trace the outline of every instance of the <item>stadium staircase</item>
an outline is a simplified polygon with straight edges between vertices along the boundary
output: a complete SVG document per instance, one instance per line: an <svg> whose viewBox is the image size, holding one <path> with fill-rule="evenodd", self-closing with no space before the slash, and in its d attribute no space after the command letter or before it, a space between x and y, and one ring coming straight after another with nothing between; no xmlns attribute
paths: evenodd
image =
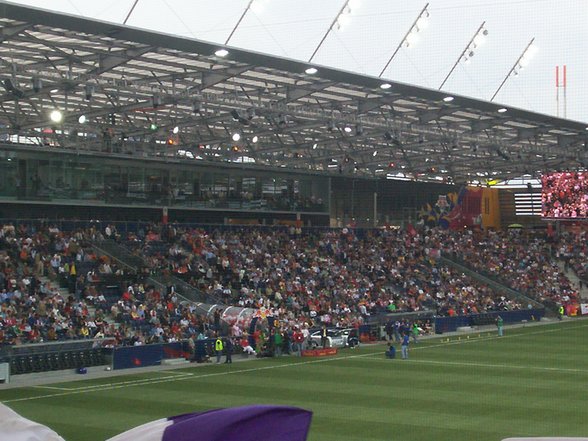
<svg viewBox="0 0 588 441"><path fill-rule="evenodd" d="M468 276L488 286L497 292L504 294L507 298L515 300L523 304L531 305L533 308L545 310L546 315L555 316L556 312L554 305L547 305L537 301L527 296L520 292L513 289L506 285L500 280L482 274L469 267L467 263L454 256L448 257L444 256L440 258L440 262L444 264L452 267L462 272Z"/></svg>
<svg viewBox="0 0 588 441"><path fill-rule="evenodd" d="M151 272L147 279L147 281L155 286L161 291L165 291L172 286L179 295L188 301L196 303L201 311L207 314L213 305L222 305L222 302L214 295L205 293L175 276L158 272ZM137 274L141 274L142 270L148 267L147 262L140 256L133 253L123 246L110 239L94 243L94 248L98 255L105 255Z"/></svg>
<svg viewBox="0 0 588 441"><path fill-rule="evenodd" d="M575 289L579 292L580 298L584 299L588 299L588 288L587 284L580 279L574 271L570 269L566 269L565 262L562 260L557 260L557 264L560 269L566 276L570 281Z"/></svg>

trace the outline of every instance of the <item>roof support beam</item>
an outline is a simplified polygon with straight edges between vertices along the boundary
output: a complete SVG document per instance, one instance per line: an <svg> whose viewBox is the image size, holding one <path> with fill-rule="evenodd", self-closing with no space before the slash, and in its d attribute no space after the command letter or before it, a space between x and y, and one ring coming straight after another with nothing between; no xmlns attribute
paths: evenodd
<svg viewBox="0 0 588 441"><path fill-rule="evenodd" d="M143 47L134 49L130 49L111 53L107 55L100 55L99 60L99 67L88 72L88 75L100 75L122 65L133 59L143 55L155 49L151 45L146 47Z"/></svg>

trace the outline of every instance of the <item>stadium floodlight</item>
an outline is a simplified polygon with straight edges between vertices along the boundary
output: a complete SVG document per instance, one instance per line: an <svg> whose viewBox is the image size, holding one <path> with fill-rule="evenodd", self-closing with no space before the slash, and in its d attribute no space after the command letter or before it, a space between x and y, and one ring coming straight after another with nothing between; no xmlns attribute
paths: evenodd
<svg viewBox="0 0 588 441"><path fill-rule="evenodd" d="M318 71L319 70L314 67L310 67L305 70L305 72L306 74L313 75L317 73Z"/></svg>
<svg viewBox="0 0 588 441"><path fill-rule="evenodd" d="M483 21L476 31L474 35L470 40L455 62L451 69L441 84L438 89L441 90L460 62L465 64L469 64L472 58L476 53L477 48L485 41L488 31L485 27L485 21Z"/></svg>
<svg viewBox="0 0 588 441"><path fill-rule="evenodd" d="M454 100L454 97L452 96L447 96L443 98L443 101L446 102L450 102Z"/></svg>
<svg viewBox="0 0 588 441"><path fill-rule="evenodd" d="M318 51L321 47L330 33L333 29L340 30L348 24L351 20L351 15L353 8L357 8L359 5L359 0L346 0L324 35L308 60L309 64L314 58Z"/></svg>
<svg viewBox="0 0 588 441"><path fill-rule="evenodd" d="M527 45L522 53L519 57L515 62L512 67L506 75L501 83L489 101L493 101L500 91L508 79L512 76L517 76L524 67L528 65L529 61L533 56L536 53L537 49L534 45L534 36Z"/></svg>
<svg viewBox="0 0 588 441"><path fill-rule="evenodd" d="M85 85L85 98L87 101L91 100L94 92L94 85L89 83Z"/></svg>
<svg viewBox="0 0 588 441"><path fill-rule="evenodd" d="M223 48L216 50L214 54L218 57L226 57L229 53L229 51Z"/></svg>
<svg viewBox="0 0 588 441"><path fill-rule="evenodd" d="M234 134L233 132L232 139L233 141L238 142L241 138L241 136L239 132L235 132Z"/></svg>
<svg viewBox="0 0 588 441"><path fill-rule="evenodd" d="M412 25L408 32L405 36L402 43L405 47L409 47L415 44L418 40L418 34L421 30L425 29L428 25L430 14L428 10L428 2Z"/></svg>
<svg viewBox="0 0 588 441"><path fill-rule="evenodd" d="M507 112L507 109L503 107L501 108L500 108L496 111L499 113L503 113Z"/></svg>
<svg viewBox="0 0 588 441"><path fill-rule="evenodd" d="M393 86L389 83L382 83L380 86L380 88L386 90L391 88Z"/></svg>
<svg viewBox="0 0 588 441"><path fill-rule="evenodd" d="M407 48L415 44L418 39L417 34L422 30L427 27L430 14L428 10L429 3L427 3L420 12L410 27L381 71L378 77L382 77L385 72L392 61L396 55L403 46Z"/></svg>
<svg viewBox="0 0 588 441"><path fill-rule="evenodd" d="M33 90L35 93L39 93L41 91L42 87L42 81L40 77L34 76L32 79L32 84Z"/></svg>
<svg viewBox="0 0 588 441"><path fill-rule="evenodd" d="M87 117L83 114L79 116L78 121L80 124L84 124L87 120Z"/></svg>
<svg viewBox="0 0 588 441"><path fill-rule="evenodd" d="M194 101L192 105L192 109L193 113L202 113L204 109L202 104L200 101L196 100L197 101Z"/></svg>
<svg viewBox="0 0 588 441"><path fill-rule="evenodd" d="M59 123L62 122L63 118L63 114L60 110L56 109L55 109L51 111L49 116L51 121L55 123Z"/></svg>

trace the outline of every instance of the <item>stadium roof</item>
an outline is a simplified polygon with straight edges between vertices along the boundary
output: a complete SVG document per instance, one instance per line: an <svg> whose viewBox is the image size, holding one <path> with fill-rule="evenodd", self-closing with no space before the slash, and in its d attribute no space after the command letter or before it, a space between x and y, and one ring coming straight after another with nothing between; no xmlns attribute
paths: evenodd
<svg viewBox="0 0 588 441"><path fill-rule="evenodd" d="M226 46L226 55L219 54L217 44L55 13L0 1L0 118L1 132L11 141L43 144L43 129L56 128L53 138L61 147L91 151L104 149L104 134L114 142L123 137L126 145L148 154L183 154L189 160L232 162L254 161L257 165L370 176L393 176L449 182L499 180L551 170L583 168L588 161L586 124L517 109L438 91ZM50 122L49 115L55 108L63 112L62 122ZM239 131L240 140L232 137Z"/></svg>

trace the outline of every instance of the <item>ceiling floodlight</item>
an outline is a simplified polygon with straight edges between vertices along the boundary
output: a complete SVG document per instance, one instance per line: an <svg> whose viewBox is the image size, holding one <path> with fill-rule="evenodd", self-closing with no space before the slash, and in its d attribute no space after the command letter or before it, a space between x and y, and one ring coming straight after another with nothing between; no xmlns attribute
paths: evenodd
<svg viewBox="0 0 588 441"><path fill-rule="evenodd" d="M503 113L507 112L507 109L505 108L500 108L496 111L499 113Z"/></svg>
<svg viewBox="0 0 588 441"><path fill-rule="evenodd" d="M241 137L240 133L236 132L232 135L232 140L236 142L240 140L241 138Z"/></svg>
<svg viewBox="0 0 588 441"><path fill-rule="evenodd" d="M428 25L430 14L428 10L428 2L414 22L401 43L401 46L409 47L415 44L418 40L418 34L421 30L425 29Z"/></svg>
<svg viewBox="0 0 588 441"><path fill-rule="evenodd" d="M352 128L350 126L346 126L345 125L344 130L346 133L350 133L352 132Z"/></svg>
<svg viewBox="0 0 588 441"><path fill-rule="evenodd" d="M405 47L409 47L417 42L419 38L417 34L418 31L411 31L405 38Z"/></svg>
<svg viewBox="0 0 588 441"><path fill-rule="evenodd" d="M94 86L91 84L89 83L85 85L85 99L89 101L90 99L91 101L94 91Z"/></svg>
<svg viewBox="0 0 588 441"><path fill-rule="evenodd" d="M178 134L179 132L179 127L177 126L175 126L172 131L174 135L175 134Z"/></svg>
<svg viewBox="0 0 588 441"><path fill-rule="evenodd" d="M55 123L60 123L63 119L63 115L61 111L56 109L52 111L51 112L49 116L50 116L50 120Z"/></svg>
<svg viewBox="0 0 588 441"><path fill-rule="evenodd" d="M454 97L450 96L447 96L443 98L443 101L446 102L450 102L454 100Z"/></svg>
<svg viewBox="0 0 588 441"><path fill-rule="evenodd" d="M257 143L259 139L257 135L255 135L254 137L253 135L252 141L253 143Z"/></svg>
<svg viewBox="0 0 588 441"><path fill-rule="evenodd" d="M373 157L377 156L378 152L379 151L375 150L372 155Z"/></svg>
<svg viewBox="0 0 588 441"><path fill-rule="evenodd" d="M314 67L310 67L305 70L305 72L306 74L313 75L317 73L319 71Z"/></svg>
<svg viewBox="0 0 588 441"><path fill-rule="evenodd" d="M217 49L214 54L218 57L224 57L228 55L229 53L229 51L225 49Z"/></svg>
<svg viewBox="0 0 588 441"><path fill-rule="evenodd" d="M386 90L391 88L392 86L392 85L388 83L384 83L380 85L380 88Z"/></svg>
<svg viewBox="0 0 588 441"><path fill-rule="evenodd" d="M84 115L80 115L78 119L78 121L80 124L84 124L87 120L87 117Z"/></svg>
<svg viewBox="0 0 588 441"><path fill-rule="evenodd" d="M39 93L43 86L42 80L38 77L36 76L32 78L32 82L33 90L35 93Z"/></svg>
<svg viewBox="0 0 588 441"><path fill-rule="evenodd" d="M312 147L313 151L314 150L317 148L318 144L316 143L314 143ZM587 129L588 131L588 128Z"/></svg>

